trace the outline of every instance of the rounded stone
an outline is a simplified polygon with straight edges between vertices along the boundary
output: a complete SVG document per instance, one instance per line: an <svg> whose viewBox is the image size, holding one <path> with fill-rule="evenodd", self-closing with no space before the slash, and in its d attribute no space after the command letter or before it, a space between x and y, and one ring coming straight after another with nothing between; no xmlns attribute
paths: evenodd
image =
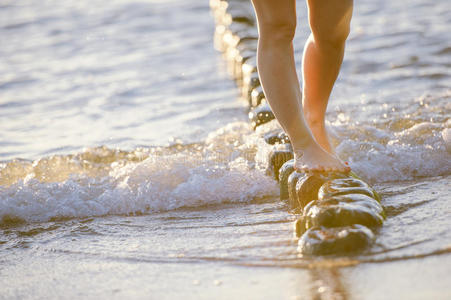
<svg viewBox="0 0 451 300"><path fill-rule="evenodd" d="M384 210L380 203L375 199L366 195L362 194L348 194L344 195L339 195L328 198L319 199L318 202L322 205L330 205L334 204L341 203L357 204L365 207L371 210L375 213L380 215L385 218Z"/></svg>
<svg viewBox="0 0 451 300"><path fill-rule="evenodd" d="M257 60L256 56L251 56L253 57L248 58L242 66L242 72L244 77L250 77L252 73L258 72L257 71Z"/></svg>
<svg viewBox="0 0 451 300"><path fill-rule="evenodd" d="M236 47L240 52L248 50L253 52L253 56L256 56L256 52L258 45L258 37L256 36L251 35L247 35L241 37Z"/></svg>
<svg viewBox="0 0 451 300"><path fill-rule="evenodd" d="M298 251L306 255L330 255L332 254L337 255L350 254L360 252L369 246L374 239L374 235L371 230L364 226L356 224L351 226L333 228L317 227L311 228L304 233L298 242Z"/></svg>
<svg viewBox="0 0 451 300"><path fill-rule="evenodd" d="M261 104L262 100L265 99L265 94L264 96L263 88L259 85L251 91L251 101L250 105L253 107L255 107Z"/></svg>
<svg viewBox="0 0 451 300"><path fill-rule="evenodd" d="M376 227L382 225L384 218L376 207L372 206L370 202L366 201L346 202L335 199L330 199L326 201L315 200L305 207L302 217L304 221L306 229L319 226L330 227L335 227L350 226L356 224L360 224L369 227Z"/></svg>
<svg viewBox="0 0 451 300"><path fill-rule="evenodd" d="M300 207L298 195L296 192L296 188L297 184L305 175L305 174L295 171L291 173L292 174L288 177L287 186L288 184L289 203L290 207L294 209Z"/></svg>
<svg viewBox="0 0 451 300"><path fill-rule="evenodd" d="M290 159L282 165L282 166L279 170L279 177L280 195L280 199L283 200L288 199L289 195L288 188L288 179L290 175L294 172L294 159Z"/></svg>
<svg viewBox="0 0 451 300"><path fill-rule="evenodd" d="M306 174L297 182L296 189L296 194L299 201L299 205L303 208L310 202L314 200L318 199L318 192L321 186L328 181L333 179L343 177L347 175L336 173L314 173L312 174Z"/></svg>
<svg viewBox="0 0 451 300"><path fill-rule="evenodd" d="M280 131L278 138L279 136L280 143L286 143L291 144L291 142L287 134L283 131L281 133Z"/></svg>
<svg viewBox="0 0 451 300"><path fill-rule="evenodd" d="M293 154L290 147L275 147L270 151L268 160L269 164L268 169L271 171L267 173L273 173L274 177L274 179L278 180L279 178L279 171L283 164L293 158Z"/></svg>
<svg viewBox="0 0 451 300"><path fill-rule="evenodd" d="M275 129L277 130L272 130L264 134L263 137L266 143L271 144L269 145L282 144L291 144L289 139L288 137L283 130L279 129Z"/></svg>
<svg viewBox="0 0 451 300"><path fill-rule="evenodd" d="M361 180L353 177L346 178L340 178L328 181L319 189L318 194L318 199L328 198L340 195L355 194L361 194L366 195L372 198L377 199L376 195L373 189L367 184Z"/></svg>
<svg viewBox="0 0 451 300"><path fill-rule="evenodd" d="M260 85L260 80L257 72L253 72L249 77L243 77L242 88L242 95L244 99L247 99L250 108L252 106L251 91Z"/></svg>
<svg viewBox="0 0 451 300"><path fill-rule="evenodd" d="M263 137L266 143L272 145L276 144L280 144L280 141L279 136L280 130L276 129L278 130L273 130L268 132L263 135Z"/></svg>
<svg viewBox="0 0 451 300"><path fill-rule="evenodd" d="M275 119L275 117L269 106L270 105L264 104L255 108L249 112L249 118L254 129L259 126L268 122L274 119Z"/></svg>

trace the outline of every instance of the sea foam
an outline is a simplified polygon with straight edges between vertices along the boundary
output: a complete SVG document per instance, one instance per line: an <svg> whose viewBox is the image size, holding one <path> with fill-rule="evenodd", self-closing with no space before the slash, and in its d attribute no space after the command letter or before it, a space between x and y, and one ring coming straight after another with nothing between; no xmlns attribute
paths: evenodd
<svg viewBox="0 0 451 300"><path fill-rule="evenodd" d="M170 148L160 151L139 151L139 155L131 152L126 155L119 155L117 151L104 148L87 149L84 153L73 156L62 156L47 158L47 162L58 160L58 164L47 163L50 168L47 173L37 166L42 165L42 160L23 167L28 173L13 183L0 185L0 217L19 218L28 221L45 221L53 218L97 216L113 214L147 213L189 207L197 207L214 204L246 202L263 197L277 196L278 191L276 182L265 174L264 166L253 159L257 153L256 143L251 141L260 140L247 123L232 123L211 134L204 145L194 147L184 146ZM17 162L12 162L3 166L2 175L8 174L9 168L17 169ZM51 176L59 173L67 175L64 179L61 175ZM66 170L75 170L72 174ZM98 170L94 172L95 164Z"/></svg>
<svg viewBox="0 0 451 300"><path fill-rule="evenodd" d="M4 163L0 172L0 218L11 217L31 221L42 221L63 217L82 217L121 214L148 213L190 207L199 207L224 203L238 203L266 197L277 199L278 191L276 181L267 174L268 154L272 147L265 143L259 130L253 131L247 122L234 122L210 133L206 140L197 144L177 144L162 148L141 148L130 151L116 150L103 147L87 149L81 153L70 155L58 155L42 158L33 162L17 160ZM408 123L403 121L401 114L390 116L390 125L386 125L382 119L379 123L351 122L346 115L341 115L327 125L339 157L347 161L357 174L372 183L380 183L451 174L451 154L447 151L450 122L444 117L432 121L422 118L411 118ZM277 121L267 124L277 129ZM427 115L424 111L418 114Z"/></svg>

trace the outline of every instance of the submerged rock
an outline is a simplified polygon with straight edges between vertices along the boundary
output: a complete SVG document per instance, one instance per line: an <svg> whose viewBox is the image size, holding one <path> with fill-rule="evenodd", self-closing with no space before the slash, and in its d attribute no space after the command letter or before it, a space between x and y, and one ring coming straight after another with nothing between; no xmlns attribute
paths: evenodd
<svg viewBox="0 0 451 300"><path fill-rule="evenodd" d="M367 246L371 244L374 239L374 235L371 230L364 226L356 224L351 226L330 228L322 227L317 227L311 228L304 233L298 242L298 251L307 255L327 255L334 254L338 255L355 253L364 250Z"/></svg>

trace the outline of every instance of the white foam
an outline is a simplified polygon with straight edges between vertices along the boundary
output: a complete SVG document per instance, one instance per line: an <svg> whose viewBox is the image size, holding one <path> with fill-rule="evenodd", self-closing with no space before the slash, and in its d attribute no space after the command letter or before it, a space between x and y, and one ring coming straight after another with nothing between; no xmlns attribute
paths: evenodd
<svg viewBox="0 0 451 300"><path fill-rule="evenodd" d="M9 176L0 187L0 217L9 216L18 217L30 221L44 221L56 217L82 217L114 214L147 213L184 207L196 207L215 204L247 202L259 197L278 196L277 183L265 173L270 148L260 136L264 127L254 132L247 122L236 122L210 133L206 141L193 148L183 144L177 152L173 147L152 151L136 150L132 154L103 148L87 149L85 153L73 156L57 156L41 159L33 163L17 161L5 164L1 173ZM408 180L420 176L430 176L447 175L451 173L451 154L446 150L449 145L449 122L430 122L423 120L396 130L370 124L354 123L338 118L336 122L328 125L340 157L348 161L355 172L372 183ZM277 128L275 121L266 126L267 130ZM94 162L87 165L86 161ZM18 180L12 180L15 175Z"/></svg>
<svg viewBox="0 0 451 300"><path fill-rule="evenodd" d="M74 174L64 181L44 182L37 180L34 173L30 173L24 178L9 186L0 186L0 217L7 216L19 217L28 221L44 221L56 217L79 217L134 213L138 212L149 213L154 211L169 210L185 207L195 207L213 204L247 202L260 197L277 196L278 190L276 181L265 175L264 170L254 160L257 150L255 141L259 139L247 123L232 123L213 133L208 137L206 145L199 151L184 150L174 153L150 155L145 161L124 163L112 162L108 176L91 177L86 174Z"/></svg>
<svg viewBox="0 0 451 300"><path fill-rule="evenodd" d="M447 151L446 141L442 136L445 124L422 122L404 130L396 132L376 128L368 125L364 126L348 125L337 125L334 129L341 131L340 142L337 148L337 153L344 159L349 161L351 168L365 179L375 183L403 180L409 180L419 177L446 175L451 174L451 153Z"/></svg>

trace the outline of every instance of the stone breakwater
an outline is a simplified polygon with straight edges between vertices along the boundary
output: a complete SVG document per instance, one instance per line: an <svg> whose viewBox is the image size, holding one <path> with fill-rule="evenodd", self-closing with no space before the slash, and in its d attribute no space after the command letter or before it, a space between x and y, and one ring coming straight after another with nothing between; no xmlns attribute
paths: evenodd
<svg viewBox="0 0 451 300"><path fill-rule="evenodd" d="M255 16L249 0L210 0L210 6L216 23L214 40L215 48L222 52L227 63L227 69L238 85L242 97L249 105L249 119L253 127L272 148L268 158L268 174L278 181L280 186L280 198L288 203L298 218L295 222L295 234L299 238L298 249L301 254L310 255L344 254L363 251L373 242L375 230L382 225L385 218L384 210L380 203L380 197L369 185L352 173L347 175L338 173L320 174L305 174L295 171L292 148L289 139L278 123L265 99L258 75L256 57L258 35Z"/></svg>

